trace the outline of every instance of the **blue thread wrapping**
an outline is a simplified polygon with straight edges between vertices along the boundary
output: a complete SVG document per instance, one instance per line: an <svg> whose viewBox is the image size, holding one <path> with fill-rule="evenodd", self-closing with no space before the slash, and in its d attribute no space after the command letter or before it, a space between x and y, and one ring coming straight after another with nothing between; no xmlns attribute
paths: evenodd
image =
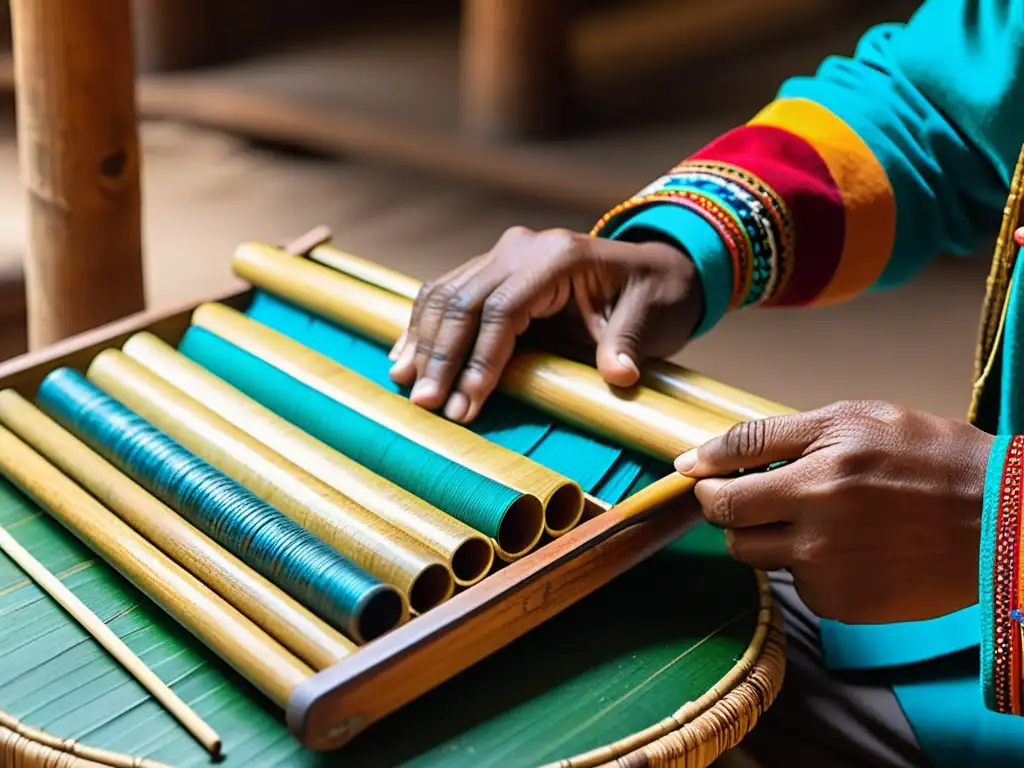
<svg viewBox="0 0 1024 768"><path fill-rule="evenodd" d="M53 371L41 384L37 396L41 409L179 514L324 619L358 640L364 640L359 620L368 600L386 588L383 582L343 557L340 553L227 476L192 453L74 371L64 368Z"/></svg>

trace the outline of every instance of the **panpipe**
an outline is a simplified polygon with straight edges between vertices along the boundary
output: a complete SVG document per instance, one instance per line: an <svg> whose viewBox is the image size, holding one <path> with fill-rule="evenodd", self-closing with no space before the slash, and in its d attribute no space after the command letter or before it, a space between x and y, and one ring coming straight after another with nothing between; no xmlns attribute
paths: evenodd
<svg viewBox="0 0 1024 768"><path fill-rule="evenodd" d="M51 570L222 736L226 762L314 766L335 750L354 765L601 765L620 759L644 766L666 755L703 767L741 739L778 693L784 666L783 639L765 578L727 558L720 533L702 525L686 479L672 473L670 460L740 421L785 412L785 408L666 362L647 364L641 384L626 391L607 386L593 367L539 350L519 350L477 420L466 428L413 405L388 376L387 351L406 327L418 282L317 240L297 249L250 243L237 248L233 268L251 289L174 312L136 316L0 366L0 525ZM23 765L200 765L207 757L40 593L12 563L0 557L0 763L15 753Z"/></svg>

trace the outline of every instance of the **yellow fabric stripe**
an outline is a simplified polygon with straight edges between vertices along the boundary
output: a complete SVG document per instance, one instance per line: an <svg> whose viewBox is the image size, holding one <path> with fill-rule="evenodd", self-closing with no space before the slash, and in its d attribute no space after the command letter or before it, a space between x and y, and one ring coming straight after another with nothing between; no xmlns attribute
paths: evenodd
<svg viewBox="0 0 1024 768"><path fill-rule="evenodd" d="M864 141L843 121L823 106L806 99L780 99L769 105L751 120L749 124L772 126L799 136L816 150L828 168L844 202L845 233L842 254L835 273L826 288L814 301L815 305L830 304L849 298L868 288L882 273L892 252L896 228L896 212L893 191L884 168Z"/></svg>

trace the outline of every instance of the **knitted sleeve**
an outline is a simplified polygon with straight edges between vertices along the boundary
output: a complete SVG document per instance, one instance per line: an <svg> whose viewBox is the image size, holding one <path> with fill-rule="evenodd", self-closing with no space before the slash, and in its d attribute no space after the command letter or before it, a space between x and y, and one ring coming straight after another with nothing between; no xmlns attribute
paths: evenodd
<svg viewBox="0 0 1024 768"><path fill-rule="evenodd" d="M784 83L775 100L750 121L711 142L600 219L593 235L633 240L652 234L675 241L695 260L704 286L706 313L698 333L706 331L731 310L752 305L781 306L823 305L845 300L865 291L897 286L914 275L938 253L967 254L996 229L1024 136L1024 0L927 0L906 24L884 24L866 33L852 56L828 58L812 76L796 77Z"/></svg>

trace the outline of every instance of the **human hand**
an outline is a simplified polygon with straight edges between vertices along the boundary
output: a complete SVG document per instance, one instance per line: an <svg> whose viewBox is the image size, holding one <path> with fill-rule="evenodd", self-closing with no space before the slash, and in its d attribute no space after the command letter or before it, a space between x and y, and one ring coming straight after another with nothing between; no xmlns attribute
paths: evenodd
<svg viewBox="0 0 1024 768"><path fill-rule="evenodd" d="M392 351L392 379L402 386L412 386L411 401L432 410L444 406L444 414L453 421L470 423L493 391L514 350L516 341L537 320L556 320L559 335L586 340L596 347L596 366L606 381L615 386L631 386L639 380L638 365L648 356L668 356L686 343L703 314L703 294L694 264L680 250L660 242L632 243L601 239L564 230L532 231L518 226L505 232L493 249L422 288L415 302L409 327Z"/></svg>
<svg viewBox="0 0 1024 768"><path fill-rule="evenodd" d="M820 617L851 623L890 623L934 618L974 604L978 598L978 561L980 528L987 463L994 437L967 424L879 402L843 402L815 411L743 423L676 460L676 470L699 479L695 492L710 523L725 529L730 552L737 560L760 570L790 569L802 600ZM769 471L726 478L742 469L762 468L785 459L792 462Z"/></svg>

